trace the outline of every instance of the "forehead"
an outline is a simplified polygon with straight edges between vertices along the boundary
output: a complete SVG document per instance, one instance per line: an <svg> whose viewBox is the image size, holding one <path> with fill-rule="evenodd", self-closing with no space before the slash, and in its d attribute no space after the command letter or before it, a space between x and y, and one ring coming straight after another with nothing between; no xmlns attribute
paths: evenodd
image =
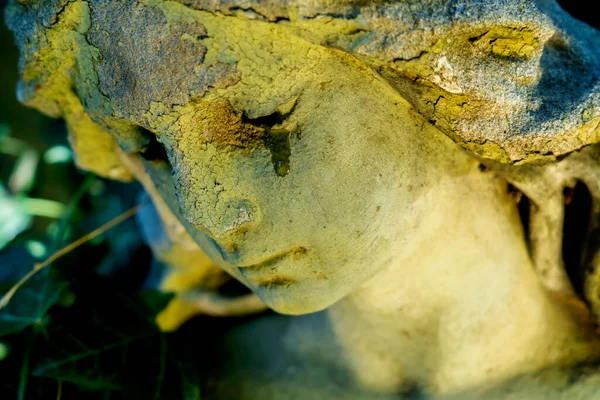
<svg viewBox="0 0 600 400"><path fill-rule="evenodd" d="M224 108L252 120L280 112L301 95L323 82L336 81L344 68L332 72L332 64L343 64L366 71L366 75L374 75L347 53L322 45L324 41L342 37L345 33L353 40L363 35L362 31L356 29L357 22L344 20L321 22L302 20L276 24L244 17L198 12L172 2L145 1L129 7L92 0L90 4L91 25L87 36L91 45L103 55L94 65L97 72L100 92L110 97L113 116L133 122L157 133L163 132L172 121L198 107L198 103L230 103ZM123 26L122 18L140 21L134 26ZM121 22L106 25L107 20ZM217 119L220 113L209 113Z"/></svg>

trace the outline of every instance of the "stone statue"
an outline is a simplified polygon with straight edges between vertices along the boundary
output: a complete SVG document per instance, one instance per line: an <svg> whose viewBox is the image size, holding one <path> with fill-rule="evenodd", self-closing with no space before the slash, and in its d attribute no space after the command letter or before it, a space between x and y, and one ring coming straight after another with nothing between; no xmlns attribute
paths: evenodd
<svg viewBox="0 0 600 400"><path fill-rule="evenodd" d="M225 336L205 396L221 399L392 399L403 393L472 398L548 398L592 398L600 386L593 364L600 354L596 323L600 310L599 230L600 220L600 107L600 33L564 13L554 0L400 0L118 0L12 0L6 16L21 51L20 100L49 115L65 118L79 167L110 178L140 181L155 207L138 218L158 257L172 266L162 289L177 291L176 303L161 318L164 329L174 329L196 311L233 316L260 311L264 304L285 316L268 315L236 328ZM257 294L225 300L210 292L225 280L223 270Z"/></svg>

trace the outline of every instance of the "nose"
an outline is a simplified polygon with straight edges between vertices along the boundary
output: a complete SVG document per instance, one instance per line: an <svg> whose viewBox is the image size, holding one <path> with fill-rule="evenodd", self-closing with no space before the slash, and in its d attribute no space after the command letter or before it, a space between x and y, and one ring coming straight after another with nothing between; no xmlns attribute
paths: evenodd
<svg viewBox="0 0 600 400"><path fill-rule="evenodd" d="M193 221L193 225L200 230L206 232L215 240L220 243L231 242L237 242L236 236L243 234L258 220L259 210L257 206L251 201L247 199L215 198L214 201L208 201L205 197L203 201L196 202L191 214L196 216ZM227 195L223 192L222 197Z"/></svg>
<svg viewBox="0 0 600 400"><path fill-rule="evenodd" d="M246 199L233 199L220 203L216 211L218 214L218 221L215 225L217 237L228 235L236 233L241 233L245 231L252 222L256 220L257 208L253 204L253 203Z"/></svg>
<svg viewBox="0 0 600 400"><path fill-rule="evenodd" d="M204 232L211 240L220 257L224 262L232 265L236 264L241 256L239 246L244 240L244 235L252 225L257 222L259 214L259 209L251 200L239 199L221 199L215 203L206 201L195 203L196 209L191 213L197 217L192 221L186 217L198 230L198 232Z"/></svg>

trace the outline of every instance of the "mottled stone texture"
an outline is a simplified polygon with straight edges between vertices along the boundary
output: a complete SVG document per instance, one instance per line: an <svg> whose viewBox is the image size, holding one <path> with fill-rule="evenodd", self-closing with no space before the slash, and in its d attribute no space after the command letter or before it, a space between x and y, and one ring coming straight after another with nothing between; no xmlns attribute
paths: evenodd
<svg viewBox="0 0 600 400"><path fill-rule="evenodd" d="M162 12L133 0L124 2L89 1L92 23L87 36L89 43L100 51L102 58L95 66L98 74L100 91L113 102L117 118L140 120L152 102L161 103L168 107L187 104L193 98L201 97L208 88L217 86L222 80L235 80L235 70L226 64L204 65L204 58L207 50L201 41L206 38L206 29L197 22L169 22ZM124 25L123 21L132 21Z"/></svg>

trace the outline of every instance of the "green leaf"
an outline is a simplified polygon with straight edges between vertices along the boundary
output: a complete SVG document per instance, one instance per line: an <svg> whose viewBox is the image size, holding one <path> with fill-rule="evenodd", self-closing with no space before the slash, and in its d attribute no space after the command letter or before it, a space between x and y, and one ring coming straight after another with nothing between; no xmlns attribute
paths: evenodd
<svg viewBox="0 0 600 400"><path fill-rule="evenodd" d="M40 156L36 150L31 145L24 141L16 138L0 135L0 153L10 155L16 158L13 170L10 176L8 186L12 193L26 194L31 190L35 183L35 179Z"/></svg>
<svg viewBox="0 0 600 400"><path fill-rule="evenodd" d="M30 363L33 344L35 339L33 335L29 335L27 339L27 345L23 357L21 365L20 373L20 377L18 389L18 400L24 400L29 376L29 367Z"/></svg>
<svg viewBox="0 0 600 400"><path fill-rule="evenodd" d="M7 137L11 135L10 134L11 131L9 126L5 124L1 123L0 124L0 140L2 140Z"/></svg>
<svg viewBox="0 0 600 400"><path fill-rule="evenodd" d="M72 196L62 217L58 222L56 231L52 239L52 244L50 248L50 252L53 252L59 249L63 243L65 233L68 229L68 225L70 220L75 213L81 201L90 188L97 179L94 174L88 174Z"/></svg>
<svg viewBox="0 0 600 400"><path fill-rule="evenodd" d="M156 316L164 309L174 296L174 294L147 290L138 293L140 304L144 307L147 314L151 321L153 322Z"/></svg>
<svg viewBox="0 0 600 400"><path fill-rule="evenodd" d="M58 310L53 313L54 323L49 326L48 339L51 345L35 366L32 375L75 384L85 390L105 391L117 390L129 399L161 399L165 398L195 400L199 398L199 386L184 375L184 368L170 355L168 340L154 323L154 317L166 304L170 296L155 292L147 292L138 294L126 293L102 284L110 281L96 276L94 289L86 285L84 292L75 293L77 300L71 308Z"/></svg>
<svg viewBox="0 0 600 400"><path fill-rule="evenodd" d="M9 187L13 193L18 193L25 194L30 192L35 183L37 169L39 162L39 154L34 150L28 147L22 152L17 160L9 181Z"/></svg>
<svg viewBox="0 0 600 400"><path fill-rule="evenodd" d="M0 342L0 361L2 361L6 358L7 358L10 352L10 349L8 345L2 342Z"/></svg>
<svg viewBox="0 0 600 400"><path fill-rule="evenodd" d="M50 268L41 271L33 277L18 290L4 309L0 310L0 336L20 332L30 326L35 326L43 330L48 321L46 317L49 309L59 300L61 294L68 284L58 278L52 273ZM0 289L0 297L7 293L15 283L4 283Z"/></svg>
<svg viewBox="0 0 600 400"><path fill-rule="evenodd" d="M137 347L146 347L148 341L158 337L158 332L154 326L150 325L145 306L134 299L123 294L97 292L95 298L90 298L89 294L77 294L77 299L72 308L61 315L62 324L49 327L49 338L53 346L44 359L35 366L34 375L74 383L89 389L117 389L122 387L121 379L127 372L130 355L137 352Z"/></svg>

